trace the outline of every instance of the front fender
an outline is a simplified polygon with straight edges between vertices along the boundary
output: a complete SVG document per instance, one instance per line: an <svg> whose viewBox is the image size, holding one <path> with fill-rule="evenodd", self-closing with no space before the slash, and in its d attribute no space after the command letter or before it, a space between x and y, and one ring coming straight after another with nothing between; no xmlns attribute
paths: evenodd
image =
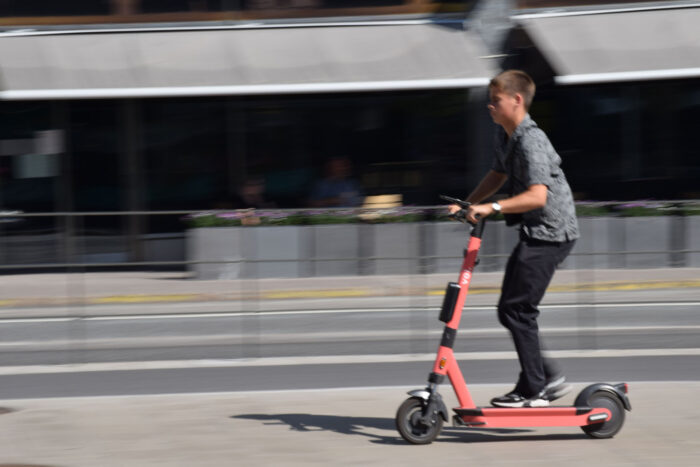
<svg viewBox="0 0 700 467"><path fill-rule="evenodd" d="M408 391L408 395L422 399L427 405L434 404L435 410L440 414L444 421L449 421L449 417L447 409L444 403L440 394L436 392L431 393L428 389L419 389L417 390Z"/></svg>
<svg viewBox="0 0 700 467"><path fill-rule="evenodd" d="M424 389L416 389L418 390L413 390L408 392L407 394L413 397L417 397L422 399L427 402L429 398L431 393L428 390Z"/></svg>

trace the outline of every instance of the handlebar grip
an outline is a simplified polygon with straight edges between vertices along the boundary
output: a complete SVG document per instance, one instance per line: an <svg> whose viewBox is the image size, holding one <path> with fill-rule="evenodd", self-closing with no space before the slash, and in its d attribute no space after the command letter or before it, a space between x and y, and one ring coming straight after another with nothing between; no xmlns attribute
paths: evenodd
<svg viewBox="0 0 700 467"><path fill-rule="evenodd" d="M465 223L467 222L466 218L466 214L464 210L461 210L449 215L448 217L452 218L460 222Z"/></svg>
<svg viewBox="0 0 700 467"><path fill-rule="evenodd" d="M455 198L445 195L440 195L440 198L453 204L456 204L463 208L467 208L472 205L471 204L471 203L466 201Z"/></svg>

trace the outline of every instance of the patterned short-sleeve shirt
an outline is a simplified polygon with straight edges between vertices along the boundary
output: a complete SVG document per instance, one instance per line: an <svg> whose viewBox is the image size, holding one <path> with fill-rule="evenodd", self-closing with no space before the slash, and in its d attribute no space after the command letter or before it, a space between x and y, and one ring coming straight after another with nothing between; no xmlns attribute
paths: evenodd
<svg viewBox="0 0 700 467"><path fill-rule="evenodd" d="M541 240L558 242L574 240L580 236L571 189L560 166L561 160L546 135L527 114L510 138L500 126L496 134L495 157L492 167L494 171L507 174L510 184L512 196L525 192L530 185L542 184L547 186L547 199L545 207L527 212L522 215L521 230L526 237Z"/></svg>

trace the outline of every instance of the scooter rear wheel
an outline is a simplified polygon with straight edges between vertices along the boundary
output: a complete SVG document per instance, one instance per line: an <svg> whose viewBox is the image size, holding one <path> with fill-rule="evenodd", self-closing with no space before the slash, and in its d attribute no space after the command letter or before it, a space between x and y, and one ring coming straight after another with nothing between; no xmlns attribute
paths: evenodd
<svg viewBox="0 0 700 467"><path fill-rule="evenodd" d="M599 407L608 409L611 414L611 418L601 423L583 426L581 428L588 436L599 439L612 438L622 427L625 417L625 410L623 405L617 396L607 391L596 391L588 397L588 406L597 408Z"/></svg>
<svg viewBox="0 0 700 467"><path fill-rule="evenodd" d="M423 422L423 413L427 404L422 398L416 397L411 397L402 403L397 412L396 419L396 428L404 439L408 442L414 444L428 444L435 440L440 433L443 425L443 420L439 413L428 414L428 423Z"/></svg>

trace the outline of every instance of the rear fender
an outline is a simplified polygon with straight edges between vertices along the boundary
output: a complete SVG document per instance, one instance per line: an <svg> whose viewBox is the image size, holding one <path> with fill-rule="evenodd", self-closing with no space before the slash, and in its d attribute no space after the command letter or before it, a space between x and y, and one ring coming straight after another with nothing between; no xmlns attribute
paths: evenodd
<svg viewBox="0 0 700 467"><path fill-rule="evenodd" d="M577 407L584 407L588 406L588 398L594 393L600 391L606 391L616 396L620 400L627 411L631 411L631 404L627 395L625 392L625 383L616 384L602 383L597 383L588 386L581 391L577 397L574 405Z"/></svg>

